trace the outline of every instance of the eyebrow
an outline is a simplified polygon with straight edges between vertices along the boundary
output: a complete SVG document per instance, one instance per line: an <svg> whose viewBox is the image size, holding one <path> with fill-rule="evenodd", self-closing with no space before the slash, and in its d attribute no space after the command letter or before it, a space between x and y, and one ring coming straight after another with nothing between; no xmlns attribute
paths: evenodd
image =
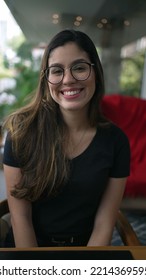
<svg viewBox="0 0 146 280"><path fill-rule="evenodd" d="M91 63L86 60L82 58L83 59L78 59L73 61L70 65L69 67L71 67L76 64L82 62L84 62ZM47 67L51 67L54 66L64 68L64 65L60 63L54 63L49 66Z"/></svg>

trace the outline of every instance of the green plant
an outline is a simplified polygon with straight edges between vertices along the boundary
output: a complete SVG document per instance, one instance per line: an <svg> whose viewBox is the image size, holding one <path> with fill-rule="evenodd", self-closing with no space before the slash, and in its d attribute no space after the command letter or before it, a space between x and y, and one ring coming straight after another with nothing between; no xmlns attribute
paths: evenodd
<svg viewBox="0 0 146 280"><path fill-rule="evenodd" d="M124 59L122 63L122 70L120 79L120 83L121 93L127 95L138 97L140 96L142 79L144 63L144 59L145 55L144 51L139 53L138 52L135 56L128 58Z"/></svg>
<svg viewBox="0 0 146 280"><path fill-rule="evenodd" d="M25 41L17 48L17 52L16 54L18 62L14 64L13 69L14 67L16 86L10 92L16 96L16 101L14 105L13 105L11 109L15 110L15 109L19 108L24 105L26 101L26 97L30 95L36 89L38 81L40 64L40 58L35 58L32 51L34 46L26 41Z"/></svg>

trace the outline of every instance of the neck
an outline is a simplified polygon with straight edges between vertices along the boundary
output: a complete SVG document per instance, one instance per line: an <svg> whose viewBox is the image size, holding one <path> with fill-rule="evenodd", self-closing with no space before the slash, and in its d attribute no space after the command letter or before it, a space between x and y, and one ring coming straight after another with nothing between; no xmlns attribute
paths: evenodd
<svg viewBox="0 0 146 280"><path fill-rule="evenodd" d="M67 158L71 159L79 155L88 147L96 133L96 128L91 126L89 122L88 116L87 112L80 110L82 111L68 111L62 112L63 117L67 127L64 145L65 155L66 153Z"/></svg>
<svg viewBox="0 0 146 280"><path fill-rule="evenodd" d="M89 127L89 122L87 114L87 110L86 112L82 110L77 110L79 111L61 111L63 116L63 118L66 124L68 129L70 130L68 131L79 131L88 127Z"/></svg>

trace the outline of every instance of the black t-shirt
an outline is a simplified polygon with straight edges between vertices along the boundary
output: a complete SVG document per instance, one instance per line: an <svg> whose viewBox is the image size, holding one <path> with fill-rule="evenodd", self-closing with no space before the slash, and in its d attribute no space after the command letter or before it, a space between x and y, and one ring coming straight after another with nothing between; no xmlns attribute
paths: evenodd
<svg viewBox="0 0 146 280"><path fill-rule="evenodd" d="M59 194L57 196L45 197L38 200L32 203L32 214L33 222L37 237L45 238L53 234L77 235L92 231L95 214L100 203L103 194L106 188L109 177L118 178L126 177L129 175L130 167L130 151L128 138L118 127L113 124L108 125L110 126L97 128L97 132L92 141L85 151L74 159L70 160L70 176L68 182L63 186L61 186ZM12 150L12 145L11 141L7 139L5 145L3 163L10 166L19 167L18 161L14 158Z"/></svg>

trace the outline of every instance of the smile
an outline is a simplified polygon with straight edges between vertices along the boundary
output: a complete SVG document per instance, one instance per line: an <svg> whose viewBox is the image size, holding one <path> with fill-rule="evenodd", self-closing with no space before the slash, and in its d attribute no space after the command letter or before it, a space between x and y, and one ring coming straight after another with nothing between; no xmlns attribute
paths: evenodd
<svg viewBox="0 0 146 280"><path fill-rule="evenodd" d="M70 91L66 91L62 92L63 94L63 95L67 96L71 96L78 95L81 91L82 90L77 90L73 91L74 90Z"/></svg>

